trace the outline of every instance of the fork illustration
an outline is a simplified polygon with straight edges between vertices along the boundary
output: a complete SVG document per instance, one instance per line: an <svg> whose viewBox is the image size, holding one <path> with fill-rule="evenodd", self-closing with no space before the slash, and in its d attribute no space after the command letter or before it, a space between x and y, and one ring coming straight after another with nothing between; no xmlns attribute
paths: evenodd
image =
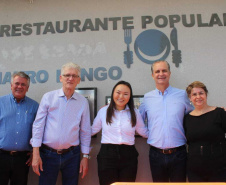
<svg viewBox="0 0 226 185"><path fill-rule="evenodd" d="M124 32L124 41L127 46L127 50L125 51L124 52L124 63L126 64L127 68L130 68L130 66L133 62L133 52L131 51L130 50L129 44L130 45L132 41L132 30L130 29L125 29Z"/></svg>

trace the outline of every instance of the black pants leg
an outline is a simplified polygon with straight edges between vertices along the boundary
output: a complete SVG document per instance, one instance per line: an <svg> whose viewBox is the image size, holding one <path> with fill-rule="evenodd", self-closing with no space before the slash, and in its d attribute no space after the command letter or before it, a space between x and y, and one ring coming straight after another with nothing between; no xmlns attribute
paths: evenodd
<svg viewBox="0 0 226 185"><path fill-rule="evenodd" d="M0 153L0 181L2 185L8 185L8 184L10 177L10 170L11 166L10 159L8 155L3 153Z"/></svg>
<svg viewBox="0 0 226 185"><path fill-rule="evenodd" d="M26 164L26 162L29 156L28 156L25 154L18 155L12 156L8 154L4 153L0 153L0 184L3 185L8 185L9 180L10 181L10 185L27 185L27 183L29 168Z"/></svg>
<svg viewBox="0 0 226 185"><path fill-rule="evenodd" d="M118 182L135 182L137 170L137 160L138 154L133 144L132 146L126 145L118 145L106 144L102 144L101 147L100 151L97 158L98 162L98 173L100 185L110 185L111 183Z"/></svg>
<svg viewBox="0 0 226 185"><path fill-rule="evenodd" d="M226 182L226 159L224 154L213 153L215 154L213 155L188 155L187 167L188 177L188 181L191 182Z"/></svg>
<svg viewBox="0 0 226 185"><path fill-rule="evenodd" d="M122 159L120 163L119 180L119 182L135 182L136 178L138 162L137 158L135 159L128 160L124 160Z"/></svg>

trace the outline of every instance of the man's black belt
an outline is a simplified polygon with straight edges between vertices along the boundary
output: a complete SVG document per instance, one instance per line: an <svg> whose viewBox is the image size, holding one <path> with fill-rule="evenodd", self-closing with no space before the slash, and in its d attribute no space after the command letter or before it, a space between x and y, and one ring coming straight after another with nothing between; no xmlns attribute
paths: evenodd
<svg viewBox="0 0 226 185"><path fill-rule="evenodd" d="M187 146L183 145L175 148L165 149L160 149L150 145L150 147L154 150L164 154L171 154L177 152L175 151L179 151L187 148L185 147Z"/></svg>
<svg viewBox="0 0 226 185"><path fill-rule="evenodd" d="M0 153L3 153L8 154L12 156L21 155L28 155L26 154L30 151L8 151L0 149Z"/></svg>
<svg viewBox="0 0 226 185"><path fill-rule="evenodd" d="M41 148L48 150L52 152L54 152L58 154L64 154L72 150L76 147L78 146L72 146L67 149L59 149L57 150L50 147L44 144L42 144Z"/></svg>

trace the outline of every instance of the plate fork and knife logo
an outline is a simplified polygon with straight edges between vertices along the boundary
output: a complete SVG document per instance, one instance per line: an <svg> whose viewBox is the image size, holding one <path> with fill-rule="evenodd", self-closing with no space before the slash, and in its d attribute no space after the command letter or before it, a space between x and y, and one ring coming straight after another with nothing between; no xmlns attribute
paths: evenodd
<svg viewBox="0 0 226 185"><path fill-rule="evenodd" d="M131 64L133 64L133 51L130 50L130 45L132 42L132 30L130 29L125 29L124 32L124 43L125 43L127 47L126 51L124 51L124 64L128 67L126 68L130 68ZM176 65L174 66L179 67L179 64L182 63L181 56L181 50L178 49L178 42L177 29L174 27L171 32L170 37L170 41L174 48L174 50L172 50L172 62ZM165 56L164 60L168 57L166 56ZM141 32L140 36L142 34ZM158 41L161 42L161 40ZM157 58L156 62L158 60ZM162 34L164 34L163 32ZM147 63L146 61L145 63ZM168 41L168 38L167 39Z"/></svg>

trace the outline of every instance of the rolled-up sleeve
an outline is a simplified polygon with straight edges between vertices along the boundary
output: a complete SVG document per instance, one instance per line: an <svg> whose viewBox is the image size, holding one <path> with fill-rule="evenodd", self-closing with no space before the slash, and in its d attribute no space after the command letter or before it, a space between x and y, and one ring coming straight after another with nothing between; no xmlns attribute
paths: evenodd
<svg viewBox="0 0 226 185"><path fill-rule="evenodd" d="M90 117L90 111L88 101L86 101L84 110L82 116L80 124L80 139L81 149L82 153L88 154L90 151L91 134L91 130Z"/></svg>
<svg viewBox="0 0 226 185"><path fill-rule="evenodd" d="M32 133L32 137L30 141L32 147L40 147L42 143L44 131L45 126L46 122L46 117L48 113L48 107L46 103L47 101L45 100L46 96L44 95L39 106L34 123L33 124Z"/></svg>
<svg viewBox="0 0 226 185"><path fill-rule="evenodd" d="M102 128L101 114L101 110L100 110L97 115L95 119L94 120L92 127L92 135L94 135L98 133Z"/></svg>

